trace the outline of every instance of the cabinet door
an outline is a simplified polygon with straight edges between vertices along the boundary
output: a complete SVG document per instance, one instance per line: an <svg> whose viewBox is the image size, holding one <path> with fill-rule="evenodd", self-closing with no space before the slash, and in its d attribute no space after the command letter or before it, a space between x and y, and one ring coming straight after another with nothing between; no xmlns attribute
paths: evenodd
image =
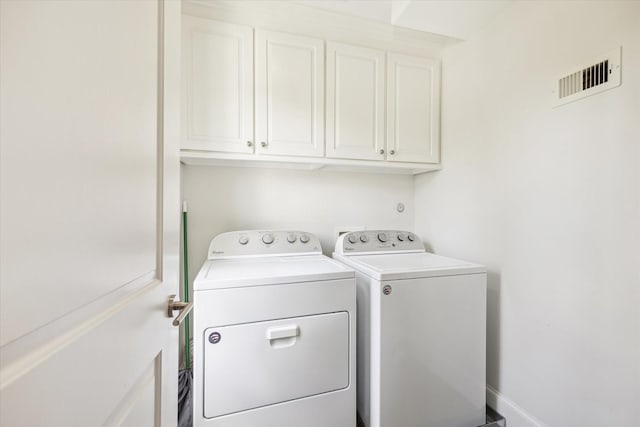
<svg viewBox="0 0 640 427"><path fill-rule="evenodd" d="M388 153L387 160L393 161L439 163L440 89L440 65L438 61L412 56L390 53L388 56L387 69L387 145Z"/></svg>
<svg viewBox="0 0 640 427"><path fill-rule="evenodd" d="M383 51L335 43L327 43L327 80L326 151L327 157L374 160L384 160L384 63L385 57Z"/></svg>
<svg viewBox="0 0 640 427"><path fill-rule="evenodd" d="M243 153L253 153L253 28L187 16L183 16L182 71L182 149L188 149Z"/></svg>
<svg viewBox="0 0 640 427"><path fill-rule="evenodd" d="M256 125L257 153L268 155L316 156L320 157L324 155L324 40L273 32L256 30Z"/></svg>

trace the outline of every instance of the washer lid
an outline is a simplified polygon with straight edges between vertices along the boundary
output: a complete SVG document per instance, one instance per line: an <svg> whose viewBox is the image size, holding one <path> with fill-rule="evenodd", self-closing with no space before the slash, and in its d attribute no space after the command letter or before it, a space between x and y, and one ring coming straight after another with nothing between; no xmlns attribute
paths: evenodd
<svg viewBox="0 0 640 427"><path fill-rule="evenodd" d="M408 253L342 256L334 253L335 258L376 280L388 280L457 275L464 274L483 273L487 271L484 266L445 257L425 252Z"/></svg>
<svg viewBox="0 0 640 427"><path fill-rule="evenodd" d="M278 256L207 260L194 281L194 291L229 288L316 281L332 280L355 277L353 270L323 255L305 255L301 256Z"/></svg>

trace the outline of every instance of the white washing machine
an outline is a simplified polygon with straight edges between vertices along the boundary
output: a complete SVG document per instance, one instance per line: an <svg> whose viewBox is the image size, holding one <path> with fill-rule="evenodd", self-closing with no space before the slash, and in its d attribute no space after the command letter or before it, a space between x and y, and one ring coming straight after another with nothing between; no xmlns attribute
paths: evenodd
<svg viewBox="0 0 640 427"><path fill-rule="evenodd" d="M343 234L337 241L333 257L356 270L358 311L357 365L358 411L366 427L475 427L485 424L485 371L486 273L484 267L427 253L419 237L407 231L371 230Z"/></svg>
<svg viewBox="0 0 640 427"><path fill-rule="evenodd" d="M355 280L353 271L333 259L323 256L319 240L311 234L297 231L244 231L220 234L212 240L206 261L194 282L194 425L212 427L354 427L356 422L355 367Z"/></svg>

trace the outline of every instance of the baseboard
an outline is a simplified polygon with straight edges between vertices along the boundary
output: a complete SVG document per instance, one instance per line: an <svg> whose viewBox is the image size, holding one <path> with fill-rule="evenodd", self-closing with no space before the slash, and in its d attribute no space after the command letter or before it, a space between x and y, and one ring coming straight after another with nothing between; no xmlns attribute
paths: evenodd
<svg viewBox="0 0 640 427"><path fill-rule="evenodd" d="M503 416L506 420L506 425L509 427L546 427L548 426L525 411L525 410L493 388L487 385L486 390L486 395L487 405Z"/></svg>

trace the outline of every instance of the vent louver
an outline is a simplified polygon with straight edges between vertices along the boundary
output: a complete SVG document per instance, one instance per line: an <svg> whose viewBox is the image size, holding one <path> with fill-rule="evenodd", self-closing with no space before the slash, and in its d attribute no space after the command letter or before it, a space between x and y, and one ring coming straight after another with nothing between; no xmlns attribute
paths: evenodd
<svg viewBox="0 0 640 427"><path fill-rule="evenodd" d="M556 105L562 105L603 91L620 85L620 66L621 48L619 47L584 67L580 67L579 71L565 74L557 80L554 92L556 96Z"/></svg>

